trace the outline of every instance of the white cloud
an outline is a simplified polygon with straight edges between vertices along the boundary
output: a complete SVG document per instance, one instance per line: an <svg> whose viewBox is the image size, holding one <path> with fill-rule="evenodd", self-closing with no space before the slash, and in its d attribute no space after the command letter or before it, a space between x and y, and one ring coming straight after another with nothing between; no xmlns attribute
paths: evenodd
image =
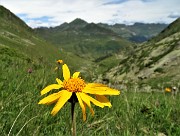
<svg viewBox="0 0 180 136"><path fill-rule="evenodd" d="M173 12L171 13L170 13L168 17L171 18L179 18L180 16L180 12Z"/></svg>
<svg viewBox="0 0 180 136"><path fill-rule="evenodd" d="M176 19L169 15L180 13L180 7L179 9L180 1L178 0L121 0L91 0L87 1L83 0L29 0L0 0L0 4L4 6L10 10L17 15L24 14L27 16L22 18L26 23L32 27L45 26L53 26L61 24L64 22L70 22L76 18L82 18L88 22L92 22L99 23L97 22L110 23L127 23L127 24L135 22L155 23L159 22L170 23ZM41 20L44 16L51 18L47 20ZM39 20L36 19L39 18Z"/></svg>

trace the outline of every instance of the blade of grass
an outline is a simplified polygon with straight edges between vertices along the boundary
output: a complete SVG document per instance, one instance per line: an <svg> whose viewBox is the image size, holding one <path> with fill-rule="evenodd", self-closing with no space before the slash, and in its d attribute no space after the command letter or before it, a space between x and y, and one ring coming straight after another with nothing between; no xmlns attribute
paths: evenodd
<svg viewBox="0 0 180 136"><path fill-rule="evenodd" d="M32 120L37 117L39 116L34 116L36 117L33 117L26 122L19 131L16 135L17 136L18 136L25 126Z"/></svg>
<svg viewBox="0 0 180 136"><path fill-rule="evenodd" d="M9 131L8 136L10 136L10 134L18 118L25 109L29 104L25 106L19 113L13 123Z"/></svg>

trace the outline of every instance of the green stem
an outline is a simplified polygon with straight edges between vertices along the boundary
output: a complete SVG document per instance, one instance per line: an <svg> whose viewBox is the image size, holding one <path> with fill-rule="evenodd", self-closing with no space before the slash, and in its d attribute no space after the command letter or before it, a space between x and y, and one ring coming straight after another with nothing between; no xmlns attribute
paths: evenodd
<svg viewBox="0 0 180 136"><path fill-rule="evenodd" d="M71 103L71 109L72 123L72 136L76 136L76 121L74 109L75 109L75 102L73 100Z"/></svg>

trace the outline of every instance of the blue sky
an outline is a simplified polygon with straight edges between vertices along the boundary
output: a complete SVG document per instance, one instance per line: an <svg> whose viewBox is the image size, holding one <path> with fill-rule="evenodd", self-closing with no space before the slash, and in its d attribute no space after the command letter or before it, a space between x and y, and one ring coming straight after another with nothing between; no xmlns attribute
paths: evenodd
<svg viewBox="0 0 180 136"><path fill-rule="evenodd" d="M34 28L35 27L45 26L50 27L56 26L61 24L65 22L69 22L68 23L77 18L80 18L90 23L91 22L97 23L101 22L110 24L121 23L130 25L136 22L149 23L170 23L179 17L180 17L180 0L0 0L0 4L7 8L23 20L30 26Z"/></svg>

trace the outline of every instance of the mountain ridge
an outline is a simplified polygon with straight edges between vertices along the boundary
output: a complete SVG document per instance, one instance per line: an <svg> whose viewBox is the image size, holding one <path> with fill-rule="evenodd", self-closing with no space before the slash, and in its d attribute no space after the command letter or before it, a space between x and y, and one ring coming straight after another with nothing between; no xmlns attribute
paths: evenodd
<svg viewBox="0 0 180 136"><path fill-rule="evenodd" d="M129 41L125 40L114 32L112 30L105 28L93 23L87 23L84 21L80 19L75 19L75 20L69 23L63 24L63 28L61 25L53 28L39 28L35 29L35 32L41 36L49 42L51 42L57 46L58 47L70 52L72 51L74 53L82 57L87 57L90 59L96 59L100 57L103 57L112 53L114 53L118 51L119 50L126 48L130 49L131 48L131 44Z"/></svg>
<svg viewBox="0 0 180 136"><path fill-rule="evenodd" d="M168 27L162 31L161 30L161 34L160 32L157 37L152 38L150 41L154 41L157 42L157 41L162 39L166 37L168 37L168 35L172 35L178 31L180 31L180 24L179 26L180 22L180 18L177 18L175 21L168 25ZM175 26L177 27L174 27Z"/></svg>
<svg viewBox="0 0 180 136"><path fill-rule="evenodd" d="M100 26L111 29L111 30L120 35L124 38L132 42L139 43L140 43L144 42L150 39L155 36L168 26L167 24L153 23L139 23L137 22L132 25L118 24L111 25L100 23L99 24Z"/></svg>
<svg viewBox="0 0 180 136"><path fill-rule="evenodd" d="M163 30L168 26L168 24L160 23L143 23L137 22L131 25L121 24L117 24L111 25L103 23L88 23L84 20L79 18L77 18L75 19L69 23L66 22L60 25L53 27L49 27L52 29L61 29L66 27L64 26L68 26L69 29L72 29L81 28L88 24L95 24L102 27L110 30L119 35L127 40L132 41L130 42L140 43L144 42L152 38L162 31ZM47 27L39 27L34 29L37 30L43 28L47 30L49 28Z"/></svg>

